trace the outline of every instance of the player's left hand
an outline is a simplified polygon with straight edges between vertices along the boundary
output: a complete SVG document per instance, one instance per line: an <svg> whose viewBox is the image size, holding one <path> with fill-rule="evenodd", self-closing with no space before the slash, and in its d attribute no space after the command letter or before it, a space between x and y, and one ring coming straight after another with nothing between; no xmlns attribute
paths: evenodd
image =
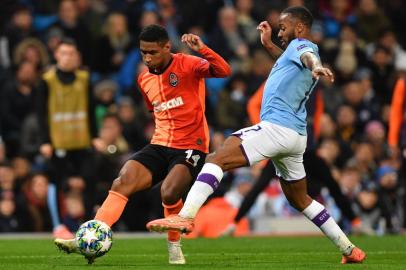
<svg viewBox="0 0 406 270"><path fill-rule="evenodd" d="M196 51L198 51L204 47L205 45L199 36L192 34L185 34L181 37L181 41L186 44L193 50Z"/></svg>
<svg viewBox="0 0 406 270"><path fill-rule="evenodd" d="M319 76L325 76L330 78L331 82L334 82L334 76L330 69L323 67L317 67L313 69L312 73L312 77L317 80L321 77Z"/></svg>

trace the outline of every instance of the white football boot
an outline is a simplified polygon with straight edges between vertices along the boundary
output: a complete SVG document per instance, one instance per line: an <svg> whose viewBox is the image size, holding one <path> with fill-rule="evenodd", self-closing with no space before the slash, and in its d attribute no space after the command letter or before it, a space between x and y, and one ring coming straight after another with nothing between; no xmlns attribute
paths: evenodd
<svg viewBox="0 0 406 270"><path fill-rule="evenodd" d="M62 239L58 238L54 240L54 243L59 249L60 250L68 254L72 253L76 253L80 254L80 252L77 246L75 238L71 239Z"/></svg>
<svg viewBox="0 0 406 270"><path fill-rule="evenodd" d="M186 263L181 247L180 241L173 242L171 241L167 241L168 250L169 258L169 264L184 264Z"/></svg>

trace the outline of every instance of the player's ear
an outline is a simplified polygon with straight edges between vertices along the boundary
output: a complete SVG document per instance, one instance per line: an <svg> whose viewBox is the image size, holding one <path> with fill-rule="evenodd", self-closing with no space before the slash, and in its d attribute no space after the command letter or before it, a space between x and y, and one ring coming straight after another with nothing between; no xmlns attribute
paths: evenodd
<svg viewBox="0 0 406 270"><path fill-rule="evenodd" d="M305 28L304 24L300 22L298 23L297 24L295 28L297 34L299 34L303 33L303 32Z"/></svg>
<svg viewBox="0 0 406 270"><path fill-rule="evenodd" d="M165 51L170 51L171 49L171 45L170 41L169 41L165 43L164 47L163 47Z"/></svg>

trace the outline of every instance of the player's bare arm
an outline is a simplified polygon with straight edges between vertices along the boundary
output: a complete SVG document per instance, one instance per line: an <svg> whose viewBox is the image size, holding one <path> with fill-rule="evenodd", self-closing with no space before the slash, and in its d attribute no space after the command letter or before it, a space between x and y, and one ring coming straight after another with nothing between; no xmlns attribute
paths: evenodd
<svg viewBox="0 0 406 270"><path fill-rule="evenodd" d="M334 76L330 69L323 67L320 61L316 56L316 55L310 52L306 52L302 54L301 59L302 63L310 70L312 71L312 77L317 80L321 76L325 76L329 77L332 82L334 82Z"/></svg>
<svg viewBox="0 0 406 270"><path fill-rule="evenodd" d="M192 34L188 33L190 34L185 34L181 37L181 41L187 45L188 47L197 52L203 48L205 47L205 45L199 36Z"/></svg>
<svg viewBox="0 0 406 270"><path fill-rule="evenodd" d="M267 21L263 21L257 26L257 30L260 31L261 42L264 47L265 48L266 48L269 53L274 60L278 59L281 54L284 53L282 49L272 42L271 37L272 33L272 29L270 25Z"/></svg>

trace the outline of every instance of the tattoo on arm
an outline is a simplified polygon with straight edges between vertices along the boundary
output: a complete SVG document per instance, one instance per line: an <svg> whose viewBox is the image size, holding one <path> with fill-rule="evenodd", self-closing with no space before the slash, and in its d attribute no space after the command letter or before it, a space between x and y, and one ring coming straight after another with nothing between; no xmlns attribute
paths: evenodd
<svg viewBox="0 0 406 270"><path fill-rule="evenodd" d="M314 68L318 67L322 67L322 65L320 61L316 56L316 55L310 52L306 52L302 54L300 58L302 62L309 70L313 71Z"/></svg>

